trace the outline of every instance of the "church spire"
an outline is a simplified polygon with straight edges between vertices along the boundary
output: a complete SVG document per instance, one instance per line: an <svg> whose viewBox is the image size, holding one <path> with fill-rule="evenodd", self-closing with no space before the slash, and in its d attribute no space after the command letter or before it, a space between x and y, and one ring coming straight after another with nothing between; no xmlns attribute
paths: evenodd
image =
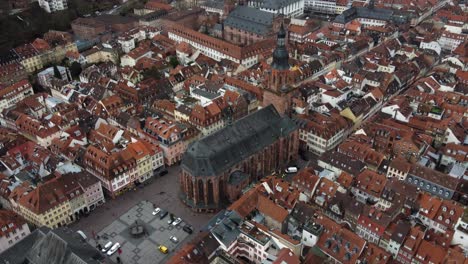
<svg viewBox="0 0 468 264"><path fill-rule="evenodd" d="M286 42L286 31L284 27L284 23L282 22L279 30L277 34L277 45L273 53L273 61L271 66L273 69L280 70L286 70L290 68L288 60L289 60L289 55L287 50L285 40Z"/></svg>

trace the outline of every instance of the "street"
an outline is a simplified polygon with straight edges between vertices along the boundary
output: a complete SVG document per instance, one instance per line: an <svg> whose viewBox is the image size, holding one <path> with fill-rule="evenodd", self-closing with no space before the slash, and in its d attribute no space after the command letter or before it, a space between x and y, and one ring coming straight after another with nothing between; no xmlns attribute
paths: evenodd
<svg viewBox="0 0 468 264"><path fill-rule="evenodd" d="M193 226L194 234L198 233L201 227L203 227L214 214L198 214L193 212L180 201L178 197L179 186L178 181L179 166L169 167L167 175L160 177L156 177L146 186L142 188L138 188L134 191L130 191L123 194L114 199L106 198L106 203L98 207L93 211L87 217L83 217L69 226L74 230L82 230L88 237L92 237L93 232L96 234L109 225L116 219L133 207L141 201L147 201L153 203L158 207L169 210L177 217L181 217L185 222Z"/></svg>

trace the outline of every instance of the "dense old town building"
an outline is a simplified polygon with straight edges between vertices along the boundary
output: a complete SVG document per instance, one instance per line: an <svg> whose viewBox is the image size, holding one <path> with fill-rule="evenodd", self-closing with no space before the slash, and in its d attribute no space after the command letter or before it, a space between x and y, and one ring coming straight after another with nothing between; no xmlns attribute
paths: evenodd
<svg viewBox="0 0 468 264"><path fill-rule="evenodd" d="M168 20L163 22L168 34L168 38L177 42L177 43L186 42L206 56L218 61L225 59L238 63L246 67L250 67L258 63L262 54L270 50L274 40L268 38L246 46L242 47L220 39L212 37L174 22Z"/></svg>
<svg viewBox="0 0 468 264"><path fill-rule="evenodd" d="M297 158L298 148L298 130L293 121L287 117L281 117L274 107L271 105L239 120L223 129L192 144L188 149L182 160L182 171L180 176L181 192L182 201L194 210L202 212L215 211L221 208L224 202L236 200L241 193L242 189L252 182L257 181L264 176L284 166L289 162Z"/></svg>
<svg viewBox="0 0 468 264"><path fill-rule="evenodd" d="M14 245L25 237L30 234L30 229L24 218L12 211L4 210L0 210L0 253L4 251Z"/></svg>
<svg viewBox="0 0 468 264"><path fill-rule="evenodd" d="M389 9L377 8L374 7L374 1L370 0L367 7L352 7L346 10L336 17L332 24L339 27L345 27L350 21L356 20L360 22L364 27L375 26L386 26L390 22L403 22L406 18L403 16L396 15L393 11Z"/></svg>
<svg viewBox="0 0 468 264"><path fill-rule="evenodd" d="M6 108L8 108L15 105L16 104L21 101L29 95L33 94L33 89L31 84L25 79L15 83L0 90L0 111Z"/></svg>
<svg viewBox="0 0 468 264"><path fill-rule="evenodd" d="M288 0L284 1L280 0L271 0L267 1L259 0L252 0L248 2L248 6L259 8L260 10L276 14L281 14L287 17L296 17L302 15L304 12L304 0Z"/></svg>

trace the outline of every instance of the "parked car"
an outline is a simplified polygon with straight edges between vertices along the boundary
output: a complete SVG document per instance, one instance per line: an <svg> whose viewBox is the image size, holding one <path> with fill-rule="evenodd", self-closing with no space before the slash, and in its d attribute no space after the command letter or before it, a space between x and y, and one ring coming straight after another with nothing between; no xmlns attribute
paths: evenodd
<svg viewBox="0 0 468 264"><path fill-rule="evenodd" d="M193 232L193 230L191 226L187 225L183 227L183 231L184 231L189 234L192 234Z"/></svg>
<svg viewBox="0 0 468 264"><path fill-rule="evenodd" d="M176 243L178 243L178 241L177 237L173 236L170 237L171 242Z"/></svg>
<svg viewBox="0 0 468 264"><path fill-rule="evenodd" d="M107 253L108 256L110 256L114 254L120 247L120 244L119 243L115 243Z"/></svg>
<svg viewBox="0 0 468 264"><path fill-rule="evenodd" d="M160 219L162 219L166 217L168 215L168 211L167 211L163 209L161 210L159 216L160 214Z"/></svg>
<svg viewBox="0 0 468 264"><path fill-rule="evenodd" d="M166 170L163 170L159 172L159 176L163 176L167 174L168 172L168 170L164 169Z"/></svg>
<svg viewBox="0 0 468 264"><path fill-rule="evenodd" d="M297 167L289 167L284 171L287 173L296 173L298 171Z"/></svg>
<svg viewBox="0 0 468 264"><path fill-rule="evenodd" d="M161 212L161 208L157 207L159 208L154 209L154 212L153 210L152 215L156 215Z"/></svg>
<svg viewBox="0 0 468 264"><path fill-rule="evenodd" d="M112 247L113 243L113 242L110 241L106 243L102 249L102 252L106 252L107 251Z"/></svg>
<svg viewBox="0 0 468 264"><path fill-rule="evenodd" d="M85 242L87 240L87 236L85 235L83 231L79 230L77 232Z"/></svg>
<svg viewBox="0 0 468 264"><path fill-rule="evenodd" d="M158 248L160 252L165 253L163 254L167 254L169 250L168 249L166 246L162 245L161 244Z"/></svg>
<svg viewBox="0 0 468 264"><path fill-rule="evenodd" d="M175 219L172 223L173 226L175 226L179 225L182 221L183 220L179 217Z"/></svg>

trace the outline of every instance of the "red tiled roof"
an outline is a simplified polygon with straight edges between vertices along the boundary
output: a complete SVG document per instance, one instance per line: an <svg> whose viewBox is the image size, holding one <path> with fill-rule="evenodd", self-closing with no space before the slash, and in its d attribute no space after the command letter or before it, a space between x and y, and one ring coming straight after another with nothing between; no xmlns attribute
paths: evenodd
<svg viewBox="0 0 468 264"><path fill-rule="evenodd" d="M289 248L285 247L281 249L280 250L276 256L276 259L271 263L274 264L285 264L283 263L292 264L300 264L301 262L298 256L295 255Z"/></svg>
<svg viewBox="0 0 468 264"><path fill-rule="evenodd" d="M62 177L52 179L41 185L37 186L37 188L32 191L18 200L18 203L36 214L43 214L52 208L59 206L63 203L71 198L70 194L78 195L84 192L77 182L73 181L69 181L65 182Z"/></svg>
<svg viewBox="0 0 468 264"><path fill-rule="evenodd" d="M165 3L163 3L158 0L150 0L152 1L148 1L145 6L146 9L157 10L164 10L169 11L173 9L174 8L170 5Z"/></svg>
<svg viewBox="0 0 468 264"><path fill-rule="evenodd" d="M267 197L260 195L258 198L258 203L257 208L260 213L269 217L270 217L280 223L283 223L286 219L288 215L289 214L287 210L281 207Z"/></svg>
<svg viewBox="0 0 468 264"><path fill-rule="evenodd" d="M317 176L312 168L305 168L301 170L293 177L292 184L297 188L303 192L308 191L306 192L311 193L314 189L318 183L320 179L319 176Z"/></svg>
<svg viewBox="0 0 468 264"><path fill-rule="evenodd" d="M239 88L252 93L256 96L258 100L262 100L263 96L263 92L262 89L257 86L255 86L244 81L230 77L226 77L224 80L226 84L231 85L237 88Z"/></svg>
<svg viewBox="0 0 468 264"><path fill-rule="evenodd" d="M380 247L372 243L368 243L365 248L363 253L360 258L361 261L366 261L366 263L379 264L384 264L388 263L391 259L391 254L387 252Z"/></svg>
<svg viewBox="0 0 468 264"><path fill-rule="evenodd" d="M422 263L442 263L443 260L446 254L446 250L442 247L430 242L423 240L416 253L415 259L416 259Z"/></svg>
<svg viewBox="0 0 468 264"><path fill-rule="evenodd" d="M402 158L397 158L399 157L392 159L391 163L390 163L389 167L396 169L402 172L407 173L409 172L411 168L411 164L404 159Z"/></svg>
<svg viewBox="0 0 468 264"><path fill-rule="evenodd" d="M385 186L387 180L385 175L379 174L373 171L366 169L357 176L356 181L356 187L369 194L376 197L380 197L380 195L382 192Z"/></svg>
<svg viewBox="0 0 468 264"><path fill-rule="evenodd" d="M46 51L50 49L50 48L49 44L45 40L38 38L32 42L32 45L40 52Z"/></svg>
<svg viewBox="0 0 468 264"><path fill-rule="evenodd" d="M357 260L363 251L366 244L366 241L353 232L341 226L326 216L320 215L317 219L317 223L323 226L324 230L319 239L317 245L324 253L332 257L342 263L357 263Z"/></svg>
<svg viewBox="0 0 468 264"><path fill-rule="evenodd" d="M0 99L11 98L9 97L15 96L19 93L25 92L26 90L31 88L32 90L32 87L28 80L22 80L20 81L15 83L9 86L2 88L0 88Z"/></svg>
<svg viewBox="0 0 468 264"><path fill-rule="evenodd" d="M246 193L242 195L239 199L229 206L228 210L232 211L236 211L242 218L244 218L248 215L256 208L258 201L258 199L259 195L257 190L260 186L258 184L257 186L251 189Z"/></svg>

